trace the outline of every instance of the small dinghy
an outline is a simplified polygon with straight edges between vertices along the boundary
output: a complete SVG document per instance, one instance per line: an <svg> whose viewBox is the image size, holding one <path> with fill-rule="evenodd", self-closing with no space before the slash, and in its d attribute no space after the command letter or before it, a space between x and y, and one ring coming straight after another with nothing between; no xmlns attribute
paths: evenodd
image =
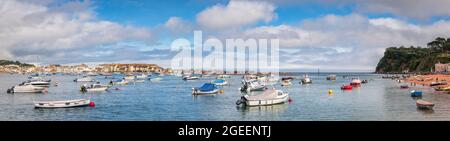
<svg viewBox="0 0 450 141"><path fill-rule="evenodd" d="M130 82L125 79L121 79L123 80L118 80L112 84L116 85L126 85Z"/></svg>
<svg viewBox="0 0 450 141"><path fill-rule="evenodd" d="M292 85L292 84L290 80L284 80L281 82L281 86L288 86Z"/></svg>
<svg viewBox="0 0 450 141"><path fill-rule="evenodd" d="M196 88L192 88L192 94L195 95L213 94L215 94L219 92L219 90L217 86L215 84L211 83L206 83L204 84L200 87Z"/></svg>
<svg viewBox="0 0 450 141"><path fill-rule="evenodd" d="M57 101L34 101L35 108L66 108L77 107L90 106L92 107L96 104L89 99L75 99L77 100L73 100Z"/></svg>
<svg viewBox="0 0 450 141"><path fill-rule="evenodd" d="M350 84L351 85L355 87L356 87L360 86L362 81L358 78L352 78L352 80Z"/></svg>
<svg viewBox="0 0 450 141"><path fill-rule="evenodd" d="M422 92L420 91L416 91L414 90L410 92L412 98L413 97L421 97L422 96Z"/></svg>
<svg viewBox="0 0 450 141"><path fill-rule="evenodd" d="M216 84L214 85L221 86L228 85L228 81L227 81L223 79L217 79L215 80L214 80L210 83Z"/></svg>
<svg viewBox="0 0 450 141"><path fill-rule="evenodd" d="M283 81L287 80L290 81L294 80L294 78L292 77L283 77L282 80Z"/></svg>
<svg viewBox="0 0 450 141"><path fill-rule="evenodd" d="M417 100L416 102L416 106L421 109L431 109L429 110L434 109L432 108L436 105L435 104L427 101L421 100Z"/></svg>
<svg viewBox="0 0 450 141"><path fill-rule="evenodd" d="M263 91L267 89L267 86L263 84L262 84L257 80L251 80L249 81L245 81L244 84L240 89L241 92L245 92L258 91Z"/></svg>
<svg viewBox="0 0 450 141"><path fill-rule="evenodd" d="M353 86L351 85L343 85L342 87L341 85L341 90L352 90Z"/></svg>
<svg viewBox="0 0 450 141"><path fill-rule="evenodd" d="M403 89L408 89L409 87L407 84L405 85L401 85L400 88Z"/></svg>
<svg viewBox="0 0 450 141"><path fill-rule="evenodd" d="M98 83L97 84L93 84L89 86L84 86L86 85L81 86L81 90L79 91L84 92L100 92L107 91L109 87L105 85L102 85Z"/></svg>
<svg viewBox="0 0 450 141"><path fill-rule="evenodd" d="M326 77L326 80L336 80L336 75L330 75Z"/></svg>
<svg viewBox="0 0 450 141"><path fill-rule="evenodd" d="M229 75L219 75L218 74L217 79L228 79L232 77Z"/></svg>
<svg viewBox="0 0 450 141"><path fill-rule="evenodd" d="M93 82L93 79L91 77L83 76L82 78L78 78L73 81L75 82Z"/></svg>
<svg viewBox="0 0 450 141"><path fill-rule="evenodd" d="M284 92L280 90L271 89L267 89L269 90L264 91L264 93L256 95L251 95L245 94L247 95L242 96L240 100L236 101L236 104L239 105L244 104L244 106L263 106L270 105L281 104L287 102L289 98L289 94Z"/></svg>
<svg viewBox="0 0 450 141"><path fill-rule="evenodd" d="M305 75L303 79L302 77L300 84L306 85L307 84L311 84L312 82L311 77L310 79L308 75Z"/></svg>
<svg viewBox="0 0 450 141"><path fill-rule="evenodd" d="M183 76L183 80L187 81L188 80L197 80L200 78L196 76Z"/></svg>
<svg viewBox="0 0 450 141"><path fill-rule="evenodd" d="M151 78L150 81L154 82L158 82L164 79L161 77L157 77L155 78Z"/></svg>

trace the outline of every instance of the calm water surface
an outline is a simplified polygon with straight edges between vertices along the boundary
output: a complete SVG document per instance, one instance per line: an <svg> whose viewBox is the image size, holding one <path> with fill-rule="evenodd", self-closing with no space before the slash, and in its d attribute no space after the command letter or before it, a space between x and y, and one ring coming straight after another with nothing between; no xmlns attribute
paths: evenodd
<svg viewBox="0 0 450 141"><path fill-rule="evenodd" d="M211 96L191 96L191 87L200 87L203 83L213 81L213 77L187 82L173 76L165 76L161 82L149 82L132 84L124 86L115 86L108 92L84 94L78 91L82 83L71 82L78 76L59 75L49 76L47 78L59 83L58 87L51 86L48 93L38 94L6 94L7 89L28 79L26 75L0 74L0 120L137 120L149 120L154 121L177 120L223 120L227 121L244 120L306 121L313 120L437 120L450 120L450 95L442 94L433 94L433 90L429 88L418 86L412 89L424 91L423 99L430 101L436 104L433 111L418 110L415 105L415 100L409 96L409 90L399 89L400 84L392 80L382 80L380 75L359 73L355 74L337 74L337 81L326 81L325 77L329 74L310 74L314 84L306 85L300 85L298 79L294 81L291 87L282 87L277 83L275 87L290 93L292 102L280 105L247 108L237 107L234 103L243 95L239 91L241 76L231 76L231 86L224 86L224 93ZM33 100L60 100L82 98L89 97L96 103L96 107L87 107L60 109L34 109ZM343 79L342 75L353 75L365 79L373 79L359 88L348 91L341 91L339 86L349 83L352 76ZM105 84L111 80L99 76L95 78ZM327 93L328 89L334 90L332 96ZM116 91L114 87L120 87L121 91Z"/></svg>

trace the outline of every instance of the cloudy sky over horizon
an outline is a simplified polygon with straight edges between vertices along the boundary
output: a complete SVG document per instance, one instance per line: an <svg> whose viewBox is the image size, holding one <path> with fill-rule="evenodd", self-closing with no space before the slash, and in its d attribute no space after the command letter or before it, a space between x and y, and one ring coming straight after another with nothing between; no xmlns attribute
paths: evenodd
<svg viewBox="0 0 450 141"><path fill-rule="evenodd" d="M110 63L123 63L127 62L144 63L155 63L166 67L170 67L170 60L177 52L170 51L170 43L177 38L192 38L194 29L203 31L203 37L216 37L220 39L233 38L280 38L280 63L281 69L303 70L315 70L319 68L325 71L373 71L379 60L383 55L385 48L393 46L420 46L425 47L426 43L439 36L450 38L450 0L442 0L427 1L419 0L309 0L213 0L189 0L181 1L175 0L159 1L137 0L24 0L1 0L0 5L0 59L18 60L33 63L37 62L45 64Z"/></svg>

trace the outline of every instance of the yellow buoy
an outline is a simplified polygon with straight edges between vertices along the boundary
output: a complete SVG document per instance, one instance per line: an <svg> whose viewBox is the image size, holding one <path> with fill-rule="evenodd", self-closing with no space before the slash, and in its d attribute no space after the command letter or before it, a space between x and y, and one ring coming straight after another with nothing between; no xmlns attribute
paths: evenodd
<svg viewBox="0 0 450 141"><path fill-rule="evenodd" d="M224 90L222 89L218 91L220 92L218 93L224 93Z"/></svg>
<svg viewBox="0 0 450 141"><path fill-rule="evenodd" d="M333 92L330 88L328 91L328 95L329 93L330 95L334 93Z"/></svg>

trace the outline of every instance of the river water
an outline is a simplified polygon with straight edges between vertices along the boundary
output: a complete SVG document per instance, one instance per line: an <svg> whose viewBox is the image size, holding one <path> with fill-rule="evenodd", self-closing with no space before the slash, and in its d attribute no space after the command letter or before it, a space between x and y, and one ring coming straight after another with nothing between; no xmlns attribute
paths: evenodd
<svg viewBox="0 0 450 141"><path fill-rule="evenodd" d="M381 75L366 73L337 73L337 81L324 80L328 73L314 74L309 74L313 81L311 85L300 85L298 79L294 81L291 87L281 87L279 83L273 86L289 93L292 101L285 104L269 106L244 108L236 106L235 102L243 95L238 90L241 85L241 76L233 76L230 80L231 85L223 87L225 93L208 96L192 96L190 88L199 86L214 79L214 77L191 81L184 81L174 76L164 76L160 82L147 81L143 83L132 83L125 86L114 86L108 92L83 94L78 90L83 83L72 82L78 76L56 75L45 77L53 82L59 82L59 87L52 86L48 89L48 93L36 94L19 93L15 94L6 94L7 89L28 79L26 75L12 74L0 74L0 120L51 121L81 120L96 121L100 120L115 121L129 120L150 121L202 121L206 120L233 121L251 120L256 121L341 121L404 120L450 120L450 95L444 94L435 94L432 89L426 87L418 86L409 89L399 89L400 84L392 80L381 79ZM33 100L63 100L89 97L95 102L96 107L86 107L59 109L34 109ZM423 99L435 103L434 110L420 110L416 108L414 99L410 97L409 92L413 88L424 92ZM349 83L351 77L370 80L368 84L364 84L359 88L348 91L339 90L341 85ZM107 84L110 80L98 75L95 79ZM293 77L299 77L303 73L296 73ZM333 94L328 94L329 89L333 90ZM115 90L117 87L121 90Z"/></svg>

